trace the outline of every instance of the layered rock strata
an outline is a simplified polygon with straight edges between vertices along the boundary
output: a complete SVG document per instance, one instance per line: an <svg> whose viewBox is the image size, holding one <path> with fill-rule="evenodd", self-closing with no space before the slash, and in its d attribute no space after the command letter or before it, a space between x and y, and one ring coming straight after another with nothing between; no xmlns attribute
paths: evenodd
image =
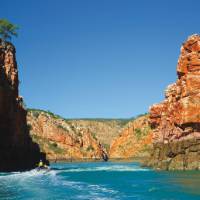
<svg viewBox="0 0 200 200"><path fill-rule="evenodd" d="M34 141L38 143L41 149L47 154L47 158L52 161L69 160L67 161L90 160L106 160L108 159L106 150L99 141L96 137L95 133L90 131L90 127L80 126L84 123L78 124L73 119L72 121L61 118L49 112L32 110L28 114L28 121L31 132L31 135Z"/></svg>
<svg viewBox="0 0 200 200"><path fill-rule="evenodd" d="M149 116L145 114L145 116L138 117L138 118L128 123L125 128L121 131L120 135L115 138L112 143L110 149L109 154L109 158L114 159L122 159L139 158L143 158L149 156L149 149L151 148L152 140L152 132L150 127L149 126L148 120Z"/></svg>
<svg viewBox="0 0 200 200"><path fill-rule="evenodd" d="M200 35L191 35L181 47L181 53L178 62L177 69L178 79L175 83L168 86L165 92L165 100L161 103L153 105L150 109L150 124L153 129L153 137L154 149L152 152L151 158L147 165L160 169L172 170L179 169L183 170L186 169L200 169Z"/></svg>
<svg viewBox="0 0 200 200"><path fill-rule="evenodd" d="M23 107L23 99L19 96L18 92L18 88L19 82L17 65L15 55L15 50L14 46L10 43L6 43L2 46L0 40L0 171L12 171L25 170L30 169L35 167L37 162L42 158L45 160L45 155L40 153L38 145L32 142L29 133L27 126L26 119L26 111Z"/></svg>

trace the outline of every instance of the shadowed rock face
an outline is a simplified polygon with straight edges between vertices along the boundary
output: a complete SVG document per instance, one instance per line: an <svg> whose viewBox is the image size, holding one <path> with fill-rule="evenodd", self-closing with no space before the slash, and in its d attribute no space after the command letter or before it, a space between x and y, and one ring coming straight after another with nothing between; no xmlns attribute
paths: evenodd
<svg viewBox="0 0 200 200"><path fill-rule="evenodd" d="M181 48L181 53L178 62L177 69L178 79L175 83L168 86L165 92L165 100L161 103L153 105L150 109L150 123L154 131L153 138L154 146L154 150L152 153L151 160L147 164L156 168L173 170L174 169L199 169L200 167L200 117L200 35L191 35Z"/></svg>
<svg viewBox="0 0 200 200"><path fill-rule="evenodd" d="M15 50L14 46L10 43L6 43L5 47L0 45L0 171L12 171L25 170L30 169L35 167L40 158L46 159L45 158L44 154L41 154L38 145L32 142L29 133L27 126L26 119L26 111L23 107L23 99L18 94L18 83L19 85L18 77L18 73L16 60L15 55Z"/></svg>

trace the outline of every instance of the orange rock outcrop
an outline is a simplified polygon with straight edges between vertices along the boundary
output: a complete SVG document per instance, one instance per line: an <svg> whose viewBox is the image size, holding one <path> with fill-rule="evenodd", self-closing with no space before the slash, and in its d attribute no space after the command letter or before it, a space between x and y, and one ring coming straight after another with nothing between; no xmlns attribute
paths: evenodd
<svg viewBox="0 0 200 200"><path fill-rule="evenodd" d="M31 132L32 137L34 141L38 143L41 149L47 154L47 158L52 161L63 160L75 161L78 160L98 160L102 159L103 160L107 160L107 155L106 151L101 144L97 139L94 134L91 133L89 129L79 126L73 122L63 119L47 112L37 111L30 111L28 115L28 120Z"/></svg>
<svg viewBox="0 0 200 200"><path fill-rule="evenodd" d="M168 86L165 92L165 100L161 103L153 105L150 109L150 123L153 129L154 127L153 136L154 150L148 164L156 168L173 170L174 169L200 169L200 93L200 35L191 35L182 46L180 56L178 60L177 71L178 79L175 83Z"/></svg>
<svg viewBox="0 0 200 200"><path fill-rule="evenodd" d="M25 170L30 169L35 167L40 158L45 159L44 155L40 153L39 146L32 142L27 128L26 117L26 111L23 107L23 99L19 96L18 91L19 80L18 79L18 72L16 60L15 55L15 50L14 46L10 43L6 43L3 45L1 45L1 39L0 42L0 171L8 171Z"/></svg>
<svg viewBox="0 0 200 200"><path fill-rule="evenodd" d="M144 156L148 152L146 151L149 146L152 142L152 134L148 121L148 115L137 118L133 121L129 122L125 128L124 128L119 136L114 139L111 145L109 153L109 158L114 159L125 159Z"/></svg>

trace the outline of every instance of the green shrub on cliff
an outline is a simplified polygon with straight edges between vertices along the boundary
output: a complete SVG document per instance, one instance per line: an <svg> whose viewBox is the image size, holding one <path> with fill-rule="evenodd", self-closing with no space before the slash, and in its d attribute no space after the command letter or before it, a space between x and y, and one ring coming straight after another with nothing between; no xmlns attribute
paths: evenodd
<svg viewBox="0 0 200 200"><path fill-rule="evenodd" d="M49 147L49 149L58 154L61 154L65 151L59 147L58 147L57 143L53 142L47 142L47 143Z"/></svg>
<svg viewBox="0 0 200 200"><path fill-rule="evenodd" d="M58 128L63 130L66 131L68 130L62 125L60 124L57 125Z"/></svg>
<svg viewBox="0 0 200 200"><path fill-rule="evenodd" d="M42 113L43 113L52 117L56 119L64 119L64 118L60 116L55 114L48 110L48 111L43 110L39 109L28 108L28 110L27 108L28 112L32 113L35 118L36 116L36 118Z"/></svg>
<svg viewBox="0 0 200 200"><path fill-rule="evenodd" d="M110 148L110 144L102 144L103 148L105 148L108 152Z"/></svg>
<svg viewBox="0 0 200 200"><path fill-rule="evenodd" d="M92 147L91 145L87 147L86 151L94 151L93 145Z"/></svg>
<svg viewBox="0 0 200 200"><path fill-rule="evenodd" d="M96 134L93 132L91 134L94 139L97 140Z"/></svg>
<svg viewBox="0 0 200 200"><path fill-rule="evenodd" d="M151 128L148 126L147 126L143 128L137 128L134 130L135 136L136 134L137 139L140 139L144 136L148 135L149 131L150 133Z"/></svg>
<svg viewBox="0 0 200 200"><path fill-rule="evenodd" d="M0 38L1 38L3 43L7 40L9 40L13 37L11 36L16 36L18 35L17 32L16 32L19 27L17 25L13 24L6 19L0 19Z"/></svg>

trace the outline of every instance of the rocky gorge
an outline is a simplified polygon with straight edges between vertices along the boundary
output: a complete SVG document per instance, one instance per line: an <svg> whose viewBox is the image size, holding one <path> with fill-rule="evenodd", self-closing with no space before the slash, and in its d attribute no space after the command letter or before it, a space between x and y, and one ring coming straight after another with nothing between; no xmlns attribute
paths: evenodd
<svg viewBox="0 0 200 200"><path fill-rule="evenodd" d="M54 114L42 111L38 112L33 110L29 112L27 119L29 123L32 138L47 155L50 160L77 160L92 159L96 160L105 159L132 159L141 158L145 165L158 169L167 170L185 170L200 169L200 111L199 113L200 102L200 36L195 34L189 37L186 42L182 45L177 67L177 74L178 78L176 82L168 86L165 92L165 100L159 104L155 104L150 107L149 114L144 115L136 118L123 121L117 120L68 120L53 116Z"/></svg>
<svg viewBox="0 0 200 200"><path fill-rule="evenodd" d="M189 37L186 42L183 43L178 61L177 70L178 79L175 83L168 86L165 92L165 100L158 104L153 105L150 109L150 124L153 130L153 149L150 158L146 164L157 169L172 170L183 170L200 169L200 36L196 34Z"/></svg>
<svg viewBox="0 0 200 200"><path fill-rule="evenodd" d="M40 159L46 162L51 161L77 161L119 159L142 159L145 165L158 169L169 170L185 170L200 169L200 81L200 35L191 35L181 47L181 53L178 60L177 71L178 78L176 83L169 85L165 92L165 100L150 107L149 114L142 115L131 119L66 119L50 112L36 109L28 109L28 113L24 106L23 99L19 94L18 86L19 88L18 68L15 55L15 47L9 42L0 45L0 171L7 171L26 170L34 168Z"/></svg>
<svg viewBox="0 0 200 200"><path fill-rule="evenodd" d="M137 120L133 119L65 119L50 112L33 109L26 110L24 107L23 98L19 94L19 86L18 69L15 52L16 53L14 45L8 42L0 46L0 171L16 171L27 170L36 167L39 160L42 159L43 161L48 163L47 159L51 161L59 161L63 160L68 161L103 160L120 158L134 157L135 153L140 149L137 144L137 151L133 151L129 156L125 155L124 148L130 150L130 146L136 144L137 139L133 136L136 129L144 126L144 130L147 125L147 118L143 117ZM127 139L127 126L128 128L128 135L131 135L129 139L131 145L124 144L122 138ZM146 139L142 139L139 145L146 145ZM133 129L129 128L133 126Z"/></svg>
<svg viewBox="0 0 200 200"><path fill-rule="evenodd" d="M26 118L27 113L23 105L23 98L19 95L18 88L19 84L18 73L18 69L15 54L15 48L12 44L8 42L3 43L0 39L0 171L10 171L25 170L30 169L35 167L37 163L41 157L45 162L45 154L40 152L39 146L35 143L31 139L27 125Z"/></svg>
<svg viewBox="0 0 200 200"><path fill-rule="evenodd" d="M121 119L65 119L48 111L33 109L28 110L27 120L29 125L31 136L36 143L38 143L42 151L46 153L47 157L50 161L59 161L63 160L72 161L100 160L115 159L131 159L137 156L142 157L149 152L147 150L151 142L152 136L148 122L148 114L134 119L125 120Z"/></svg>

